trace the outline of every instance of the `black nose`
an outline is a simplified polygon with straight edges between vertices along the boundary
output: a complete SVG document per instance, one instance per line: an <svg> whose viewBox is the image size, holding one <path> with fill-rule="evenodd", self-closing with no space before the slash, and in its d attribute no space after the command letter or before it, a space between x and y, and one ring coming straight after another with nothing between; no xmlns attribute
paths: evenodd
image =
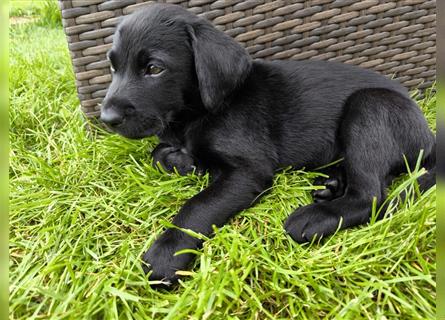
<svg viewBox="0 0 445 320"><path fill-rule="evenodd" d="M107 107L109 108L102 108L100 118L101 122L102 121L106 124L113 126L117 126L123 122L123 117L111 107Z"/></svg>

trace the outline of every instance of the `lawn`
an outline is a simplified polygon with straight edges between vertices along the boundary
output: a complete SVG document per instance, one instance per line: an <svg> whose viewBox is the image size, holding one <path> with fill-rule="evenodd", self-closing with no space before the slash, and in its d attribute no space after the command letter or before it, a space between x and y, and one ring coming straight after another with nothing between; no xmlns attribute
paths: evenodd
<svg viewBox="0 0 445 320"><path fill-rule="evenodd" d="M140 258L186 200L208 185L208 176L181 176L163 173L152 168L150 152L157 142L155 138L133 141L103 132L88 134L79 107L69 55L63 29L51 19L36 19L29 22L12 25L10 29L10 60L9 83L10 107L10 285L10 319L288 319L294 317L298 319L435 319L436 279L436 198L435 187L414 201L412 196L398 206L391 206L387 219L342 232L319 243L299 245L283 232L283 222L292 211L311 202L312 182L317 173L287 170L277 176L270 192L255 206L241 213L204 245L191 272L187 272L177 288L171 291L154 290L142 272ZM431 126L435 130L435 94L430 92L418 100ZM402 188L413 189L414 174L391 187L392 199L396 200Z"/></svg>

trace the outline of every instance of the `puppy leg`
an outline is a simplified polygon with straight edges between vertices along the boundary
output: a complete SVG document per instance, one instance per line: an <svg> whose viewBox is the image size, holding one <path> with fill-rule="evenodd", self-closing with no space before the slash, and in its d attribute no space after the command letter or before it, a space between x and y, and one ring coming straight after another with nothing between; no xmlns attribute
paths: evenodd
<svg viewBox="0 0 445 320"><path fill-rule="evenodd" d="M305 242L332 234L339 227L343 229L365 223L369 221L373 200L379 206L383 203L385 196L385 189L394 173L405 167L403 156L407 158L409 165L414 166L421 149L425 150L425 154L429 155L433 151L434 140L424 118L417 106L409 99L393 91L382 89L370 89L360 91L350 97L345 107L344 119L341 125L339 134L344 156L344 167L347 184L344 195L331 201L316 203L300 208L288 218L285 224L285 229L296 242Z"/></svg>
<svg viewBox="0 0 445 320"><path fill-rule="evenodd" d="M173 220L173 224L181 228L188 229L206 236L212 235L213 225L220 227L233 215L250 206L260 193L270 185L273 175L272 169L269 170L270 174L266 174L257 168L242 168L227 172L221 173L208 187L186 202L177 215ZM177 229L168 229L157 239L143 257L144 264L143 268L146 273L151 271L150 280L163 280L167 283L172 283L178 279L177 270L186 270L195 257L192 253L176 254L179 250L188 249L198 249L202 244L202 240L193 237Z"/></svg>
<svg viewBox="0 0 445 320"><path fill-rule="evenodd" d="M343 195L345 190L346 184L344 169L342 166L338 165L333 167L330 167L322 171L324 174L328 175L328 178L322 177L316 178L313 185L324 186L325 189L316 190L312 191L312 196L315 203L332 200L339 197Z"/></svg>
<svg viewBox="0 0 445 320"><path fill-rule="evenodd" d="M340 229L346 228L365 223L369 220L372 205L374 198L378 207L382 203L384 193L378 172L362 174L358 173L363 168L352 166L346 172L348 179L348 186L344 195L329 201L319 202L297 209L287 220L285 224L285 229L291 236L296 241L300 243L304 242L308 242L334 233L341 223Z"/></svg>
<svg viewBox="0 0 445 320"><path fill-rule="evenodd" d="M187 154L184 150L170 145L165 143L160 143L152 152L153 162L153 166L157 167L158 163L165 171L170 172L174 172L175 168L180 175L186 175L194 171L199 174L204 172L204 170L196 165L195 161L191 155Z"/></svg>

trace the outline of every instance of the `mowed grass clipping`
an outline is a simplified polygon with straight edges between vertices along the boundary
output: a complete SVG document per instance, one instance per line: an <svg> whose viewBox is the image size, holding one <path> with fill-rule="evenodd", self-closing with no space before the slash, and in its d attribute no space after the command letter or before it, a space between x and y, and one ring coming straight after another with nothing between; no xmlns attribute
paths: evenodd
<svg viewBox="0 0 445 320"><path fill-rule="evenodd" d="M295 208L311 203L312 182L318 173L286 170L277 175L273 187L255 206L239 214L226 226L220 228L198 253L195 265L173 291L153 290L142 271L140 258L186 200L207 186L209 177L168 175L152 168L150 152L157 142L155 138L133 141L115 135L103 134L93 137L86 132L79 107L65 36L61 29L27 24L11 27L10 51L10 319L356 319L433 319L435 315L435 290L436 204L435 187L415 200L411 197L397 207L392 205L385 220L341 232L319 243L299 245L284 233L283 222ZM431 93L419 101L433 129L435 124L435 95ZM402 189L414 190L412 181L418 173L413 173L411 178L403 179L391 189L394 200Z"/></svg>

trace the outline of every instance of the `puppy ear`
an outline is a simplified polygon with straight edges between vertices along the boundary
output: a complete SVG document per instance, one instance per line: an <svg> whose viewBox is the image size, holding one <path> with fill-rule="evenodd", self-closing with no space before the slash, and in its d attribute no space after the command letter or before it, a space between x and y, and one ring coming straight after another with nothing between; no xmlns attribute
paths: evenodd
<svg viewBox="0 0 445 320"><path fill-rule="evenodd" d="M188 26L188 30L191 37L196 71L198 80L201 98L205 107L211 111L217 110L223 103L225 98L229 95L245 80L249 73L252 65L252 61L245 49L229 36L213 27L208 21L201 21Z"/></svg>

